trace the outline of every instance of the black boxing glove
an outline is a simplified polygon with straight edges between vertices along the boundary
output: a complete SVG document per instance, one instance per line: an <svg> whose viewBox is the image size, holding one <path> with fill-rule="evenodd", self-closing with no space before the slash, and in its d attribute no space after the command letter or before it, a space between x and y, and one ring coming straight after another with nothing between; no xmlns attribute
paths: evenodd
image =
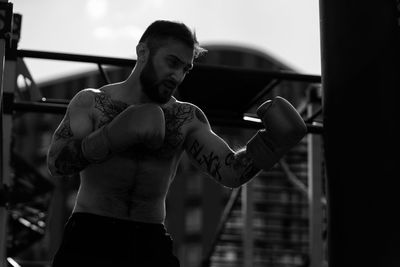
<svg viewBox="0 0 400 267"><path fill-rule="evenodd" d="M257 110L257 115L262 121L266 129L260 130L247 142L246 149L247 152L253 160L255 166L264 170L269 170L293 147L307 134L307 128L302 118L295 108L285 99L281 97L277 97L263 103Z"/></svg>
<svg viewBox="0 0 400 267"><path fill-rule="evenodd" d="M105 125L88 135L82 140L81 147L84 156L90 163L97 163L108 159L111 154L121 152L136 144L141 144L145 147L151 149L158 149L163 143L165 132L165 120L163 111L158 105L152 104L144 104L142 105L130 106L113 119L109 124Z"/></svg>

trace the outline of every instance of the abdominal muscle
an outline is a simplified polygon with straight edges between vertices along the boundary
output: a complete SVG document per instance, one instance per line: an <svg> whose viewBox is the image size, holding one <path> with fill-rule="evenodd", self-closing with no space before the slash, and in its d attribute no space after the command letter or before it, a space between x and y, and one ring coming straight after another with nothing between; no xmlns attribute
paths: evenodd
<svg viewBox="0 0 400 267"><path fill-rule="evenodd" d="M81 182L73 212L85 212L117 218L150 223L164 223L165 215L165 199L171 182L175 174L178 161L176 159L160 160L137 160L120 157L115 157L103 163L91 165L81 172Z"/></svg>

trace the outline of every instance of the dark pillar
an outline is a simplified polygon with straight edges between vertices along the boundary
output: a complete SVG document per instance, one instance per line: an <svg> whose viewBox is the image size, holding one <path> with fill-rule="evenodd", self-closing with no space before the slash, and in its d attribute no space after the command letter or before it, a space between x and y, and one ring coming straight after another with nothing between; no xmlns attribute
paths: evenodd
<svg viewBox="0 0 400 267"><path fill-rule="evenodd" d="M396 93L400 90L400 61L399 57L400 45L399 38L400 34L398 1L392 0L358 1L354 0L320 0L322 72L324 122L324 145L328 180L329 230L328 252L329 256L329 267L366 266L400 267L400 189L398 185L400 180L399 137L397 126L400 122L400 103Z"/></svg>

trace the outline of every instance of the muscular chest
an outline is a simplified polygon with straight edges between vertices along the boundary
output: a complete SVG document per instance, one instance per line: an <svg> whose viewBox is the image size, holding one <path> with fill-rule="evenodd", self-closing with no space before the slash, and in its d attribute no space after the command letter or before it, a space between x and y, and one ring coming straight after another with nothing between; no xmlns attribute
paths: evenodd
<svg viewBox="0 0 400 267"><path fill-rule="evenodd" d="M194 114L193 107L189 105L185 105L180 103L175 103L163 108L165 120L165 138L162 147L153 151L146 149L139 145L134 147L128 148L122 155L129 158L140 159L151 157L154 158L166 159L171 158L180 153L188 128L189 123L192 121ZM96 128L99 128L113 120L119 114L129 106L125 103L112 100L111 98L104 95L99 95L96 100L96 104L94 108L94 124Z"/></svg>

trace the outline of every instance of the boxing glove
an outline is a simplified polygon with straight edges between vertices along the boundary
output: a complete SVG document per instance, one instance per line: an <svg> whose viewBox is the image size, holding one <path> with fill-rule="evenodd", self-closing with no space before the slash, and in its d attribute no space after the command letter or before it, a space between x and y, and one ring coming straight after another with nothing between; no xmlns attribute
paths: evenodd
<svg viewBox="0 0 400 267"><path fill-rule="evenodd" d="M257 110L257 115L261 120L265 128L265 129L260 130L247 142L246 149L247 152L253 160L255 166L264 170L270 170L280 159L284 155L304 137L307 132L307 128L302 118L295 108L285 99L281 97L277 97L263 103Z"/></svg>
<svg viewBox="0 0 400 267"><path fill-rule="evenodd" d="M163 111L158 105L152 104L142 104L144 105L130 106L113 119L109 124L105 125L91 133L82 140L81 147L83 155L90 163L98 163L108 159L111 154L121 152L134 145L140 144L146 148L154 150L160 147L163 143L165 132L165 120Z"/></svg>

